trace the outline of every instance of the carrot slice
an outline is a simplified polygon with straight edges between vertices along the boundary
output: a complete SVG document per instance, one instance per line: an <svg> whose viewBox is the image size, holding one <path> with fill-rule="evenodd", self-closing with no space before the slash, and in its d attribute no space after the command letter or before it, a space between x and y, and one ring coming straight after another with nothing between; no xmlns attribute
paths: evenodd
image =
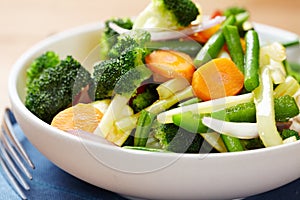
<svg viewBox="0 0 300 200"><path fill-rule="evenodd" d="M221 27L218 23L218 25L216 25L203 31L195 33L189 36L189 38L201 43L206 43L213 34L217 32L220 28Z"/></svg>
<svg viewBox="0 0 300 200"><path fill-rule="evenodd" d="M180 52L172 50L156 50L149 54L145 59L146 64L153 73L155 74L153 78L158 77L160 78L157 81L165 79L164 81L172 78L176 78L181 77L185 78L190 82L191 82L193 74L195 70L195 67L194 67L192 58L187 54Z"/></svg>
<svg viewBox="0 0 300 200"><path fill-rule="evenodd" d="M91 133L95 130L99 123L103 115L103 113L92 105L93 104L87 104L79 103L60 112L54 117L51 123L51 125L59 129L67 132L69 131L78 130L82 130Z"/></svg>
<svg viewBox="0 0 300 200"><path fill-rule="evenodd" d="M238 94L241 90L243 88L244 76L240 71L232 60L228 58L218 58L214 59L198 68L195 72L193 76L192 82L192 86L195 93L199 98L205 101L208 100L220 98L227 96L232 96Z"/></svg>

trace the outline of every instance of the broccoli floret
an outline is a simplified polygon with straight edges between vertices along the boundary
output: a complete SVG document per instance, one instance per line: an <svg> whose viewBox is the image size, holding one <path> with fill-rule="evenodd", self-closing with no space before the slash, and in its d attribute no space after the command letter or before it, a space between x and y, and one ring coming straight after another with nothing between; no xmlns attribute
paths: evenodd
<svg viewBox="0 0 300 200"><path fill-rule="evenodd" d="M284 129L281 134L281 136L283 140L288 138L291 137L295 136L298 141L300 138L299 133L297 131L289 129Z"/></svg>
<svg viewBox="0 0 300 200"><path fill-rule="evenodd" d="M203 138L198 134L191 133L183 129L182 129L174 124L170 123L171 124L160 124L152 131L156 132L154 133L154 137L158 139L164 150L166 150L178 153L199 153L201 146L203 143Z"/></svg>
<svg viewBox="0 0 300 200"><path fill-rule="evenodd" d="M127 51L131 49L133 49L137 47L145 47L146 43L151 41L151 36L149 32L139 29L141 30L134 30L127 32L129 33L122 34L118 36L116 44L115 43L109 51L108 54L109 59L110 58L115 58L119 57L122 52L126 50ZM145 54L149 53L148 52L148 50L146 47L145 50Z"/></svg>
<svg viewBox="0 0 300 200"><path fill-rule="evenodd" d="M190 0L152 0L152 2L146 7L144 11L141 12L134 22L133 29L144 28L153 28L176 29L186 27L191 24L192 21L196 20L197 16L200 14L199 10L195 4Z"/></svg>
<svg viewBox="0 0 300 200"><path fill-rule="evenodd" d="M115 57L101 62L95 65L93 74L95 85L95 99L98 100L111 97L115 93L124 95L125 94L133 93L140 84L141 80L145 80L151 76L151 71L145 67L144 62L144 58L147 54L148 50L141 45L141 43L137 43L129 35L135 35L136 31L134 29L132 33L128 34L129 37L121 35L119 37L127 39L120 39L116 44L115 52ZM146 36L150 41L149 33L146 31L138 30L139 34ZM130 45L123 49L124 44L132 44ZM133 43L130 42L134 41Z"/></svg>
<svg viewBox="0 0 300 200"><path fill-rule="evenodd" d="M153 84L155 83L151 84L144 85L139 88L138 89L136 95L134 96L133 97L130 102L130 105L134 111L136 113L140 112L140 111L154 103L159 97L159 96L156 89L157 88L157 84Z"/></svg>
<svg viewBox="0 0 300 200"><path fill-rule="evenodd" d="M107 59L107 55L112 46L117 43L117 38L119 35L117 32L110 28L109 23L114 23L119 26L121 27L129 30L132 29L133 23L131 19L127 18L111 18L105 21L105 27L100 39L100 44L101 48L100 55L101 59Z"/></svg>
<svg viewBox="0 0 300 200"><path fill-rule="evenodd" d="M67 56L65 60L60 61L58 65L43 70L39 77L33 80L31 84L27 88L27 93L25 101L25 106L34 114L42 120L50 124L54 116L59 112L72 104L73 98L85 87L90 84L92 84L92 80L89 72L81 66L82 65L71 56Z"/></svg>
<svg viewBox="0 0 300 200"><path fill-rule="evenodd" d="M34 60L28 69L26 74L27 76L26 85L29 86L33 81L35 79L39 78L39 77L45 69L50 68L55 66L60 62L59 57L57 54L51 51L48 51L40 56Z"/></svg>

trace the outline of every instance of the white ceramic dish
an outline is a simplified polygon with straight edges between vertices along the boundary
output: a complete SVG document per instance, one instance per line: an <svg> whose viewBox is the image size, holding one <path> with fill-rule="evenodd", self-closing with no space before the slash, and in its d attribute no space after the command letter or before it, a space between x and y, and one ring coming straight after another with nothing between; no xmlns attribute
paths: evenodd
<svg viewBox="0 0 300 200"><path fill-rule="evenodd" d="M26 109L23 103L25 92L25 73L29 63L37 56L47 50L53 50L63 57L70 54L87 65L92 64L84 61L85 58L98 43L103 24L91 24L55 35L38 44L26 52L13 66L9 82L9 94L13 110L19 123L29 140L38 150L59 167L69 173L85 181L105 189L130 197L149 199L206 199L229 199L245 197L274 189L290 182L300 177L300 159L294 156L295 152L300 152L300 141L275 147L243 152L215 154L181 154L155 153L121 149L101 142L76 136L60 131L41 121ZM292 33L265 25L256 24L256 28L259 32L262 39L268 43L274 41L286 42L295 40L299 37ZM289 52L289 58L299 62L299 48L292 48ZM96 51L91 52L97 55Z"/></svg>

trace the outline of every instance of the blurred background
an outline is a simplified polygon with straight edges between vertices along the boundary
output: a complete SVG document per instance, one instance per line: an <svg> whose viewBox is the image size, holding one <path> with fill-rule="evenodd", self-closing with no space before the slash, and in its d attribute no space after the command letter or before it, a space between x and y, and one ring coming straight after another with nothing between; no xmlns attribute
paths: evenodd
<svg viewBox="0 0 300 200"><path fill-rule="evenodd" d="M11 68L14 63L25 51L38 42L49 36L58 32L78 26L90 23L103 21L112 16L124 17L137 15L151 0L75 0L0 0L0 92L0 116L2 114L4 107L10 105L7 92L8 82L8 78ZM240 6L244 7L250 11L252 21L263 23L281 28L296 33L300 35L300 0L201 0L194 0L202 6L203 14L211 14L214 10L226 8L230 6Z"/></svg>

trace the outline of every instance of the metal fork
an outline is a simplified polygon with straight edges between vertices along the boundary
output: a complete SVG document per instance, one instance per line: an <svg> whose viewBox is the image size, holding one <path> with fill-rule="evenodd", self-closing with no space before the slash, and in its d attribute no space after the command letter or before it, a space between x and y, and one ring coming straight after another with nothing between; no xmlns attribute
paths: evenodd
<svg viewBox="0 0 300 200"><path fill-rule="evenodd" d="M24 175L31 180L32 176L25 165L24 160L33 170L35 167L24 149L14 133L13 124L17 122L12 112L8 107L5 110L1 127L2 131L0 133L0 164L3 170L6 175L9 182L13 187L19 196L23 199L28 199L24 193L24 189L29 191L30 187L23 177ZM20 173L22 171L23 175Z"/></svg>

